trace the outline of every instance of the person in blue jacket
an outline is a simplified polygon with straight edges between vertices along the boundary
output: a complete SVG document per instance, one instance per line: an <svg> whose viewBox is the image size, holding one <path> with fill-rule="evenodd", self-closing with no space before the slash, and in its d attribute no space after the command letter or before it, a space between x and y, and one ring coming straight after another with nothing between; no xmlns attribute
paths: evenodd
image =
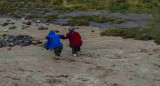
<svg viewBox="0 0 160 86"><path fill-rule="evenodd" d="M46 50L54 50L54 52L56 56L60 56L61 52L63 48L63 44L61 43L60 39L64 38L64 35L58 34L60 35L56 35L54 31L52 29L46 37L47 41L47 42L45 46Z"/></svg>

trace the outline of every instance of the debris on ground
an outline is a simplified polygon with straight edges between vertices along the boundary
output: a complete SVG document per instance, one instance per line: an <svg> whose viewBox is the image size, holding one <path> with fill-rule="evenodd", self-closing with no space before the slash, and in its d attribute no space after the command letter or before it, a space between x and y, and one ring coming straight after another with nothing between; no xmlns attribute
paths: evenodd
<svg viewBox="0 0 160 86"><path fill-rule="evenodd" d="M42 44L44 43L39 40L34 39L32 36L26 35L11 35L3 34L2 38L1 36L0 39L0 48L4 47L8 47L6 46L11 47L18 45L22 46L23 47L28 46L32 44L35 45Z"/></svg>

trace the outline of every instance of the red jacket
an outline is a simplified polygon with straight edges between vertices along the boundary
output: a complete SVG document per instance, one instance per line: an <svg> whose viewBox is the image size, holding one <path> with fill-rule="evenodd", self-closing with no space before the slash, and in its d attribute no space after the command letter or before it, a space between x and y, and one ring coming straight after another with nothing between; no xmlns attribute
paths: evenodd
<svg viewBox="0 0 160 86"><path fill-rule="evenodd" d="M67 33L65 38L68 39L69 38L70 43L70 47L72 47L72 48L77 46L81 46L82 44L82 42L80 34L78 32L74 32L73 34L69 32L70 33Z"/></svg>

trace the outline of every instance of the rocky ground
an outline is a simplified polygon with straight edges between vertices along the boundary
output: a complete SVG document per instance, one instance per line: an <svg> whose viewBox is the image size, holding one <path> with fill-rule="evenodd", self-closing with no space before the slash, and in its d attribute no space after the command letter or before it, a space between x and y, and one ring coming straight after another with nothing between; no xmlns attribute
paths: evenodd
<svg viewBox="0 0 160 86"><path fill-rule="evenodd" d="M0 14L0 17L5 18L3 17L7 18L11 18L10 17L18 19L25 18L27 18L28 15L34 16L35 15L39 15L41 17L52 15L58 15L57 17L59 18L52 19L48 22L56 25L67 25L69 20L71 20L73 19L69 17L72 16L70 17L83 16L88 16L97 15L102 16L104 15L108 17L109 18L114 18L115 20L111 22L109 22L99 23L90 21L89 23L89 27L94 27L102 29L110 28L123 27L129 27L127 28L136 27L142 27L144 28L149 27L149 16L153 14L143 14L129 13L115 13L108 11L104 10L92 11L55 11L57 10L44 11L46 10L42 11L43 10L34 12L30 11L27 12L19 11L18 10L13 13L17 16L11 16L11 14L7 13L9 14ZM40 20L42 22L47 22L47 19L43 18L32 18L33 21L36 22L36 20ZM119 19L123 19L124 21L121 23L117 23L117 22ZM155 15L160 15L158 14L154 14ZM67 18L62 18L65 17Z"/></svg>
<svg viewBox="0 0 160 86"><path fill-rule="evenodd" d="M75 30L81 34L83 42L82 50L82 54L78 57L71 57L71 49L69 48L69 44L68 40L62 40L64 47L62 54L62 57L57 58L52 51L47 51L43 48L37 45L33 45L22 47L17 45L8 50L7 47L0 48L0 86L159 86L160 84L160 46L156 45L153 41L139 41L131 39L123 39L119 37L103 37L99 36L100 30L96 28L86 27L82 26ZM0 26L1 31L0 35L4 34L17 35L19 34L24 35L28 35L36 39L41 39L45 37L51 29L55 30L61 34L66 34L68 30L67 31L68 26L62 26L49 24L45 24L39 23L37 24L33 23L28 27L24 29L21 29L22 25L27 25L22 23L28 21L22 20L16 20L3 18L0 20L1 24L9 20L16 24L10 24L6 26ZM3 30L7 29L12 26L16 26L17 28L5 31ZM49 28L48 29L40 30L37 27L42 26Z"/></svg>

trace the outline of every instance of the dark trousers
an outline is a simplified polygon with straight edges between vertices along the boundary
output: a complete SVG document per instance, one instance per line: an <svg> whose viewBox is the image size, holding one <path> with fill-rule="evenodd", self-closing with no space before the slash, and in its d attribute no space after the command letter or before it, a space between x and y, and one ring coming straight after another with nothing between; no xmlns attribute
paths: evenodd
<svg viewBox="0 0 160 86"><path fill-rule="evenodd" d="M72 50L72 54L77 54L77 51L78 53L81 49L79 48L82 46L75 46L77 47L73 47Z"/></svg>
<svg viewBox="0 0 160 86"><path fill-rule="evenodd" d="M54 48L54 52L56 56L60 56L61 52L62 52L63 46L59 46L59 47Z"/></svg>

